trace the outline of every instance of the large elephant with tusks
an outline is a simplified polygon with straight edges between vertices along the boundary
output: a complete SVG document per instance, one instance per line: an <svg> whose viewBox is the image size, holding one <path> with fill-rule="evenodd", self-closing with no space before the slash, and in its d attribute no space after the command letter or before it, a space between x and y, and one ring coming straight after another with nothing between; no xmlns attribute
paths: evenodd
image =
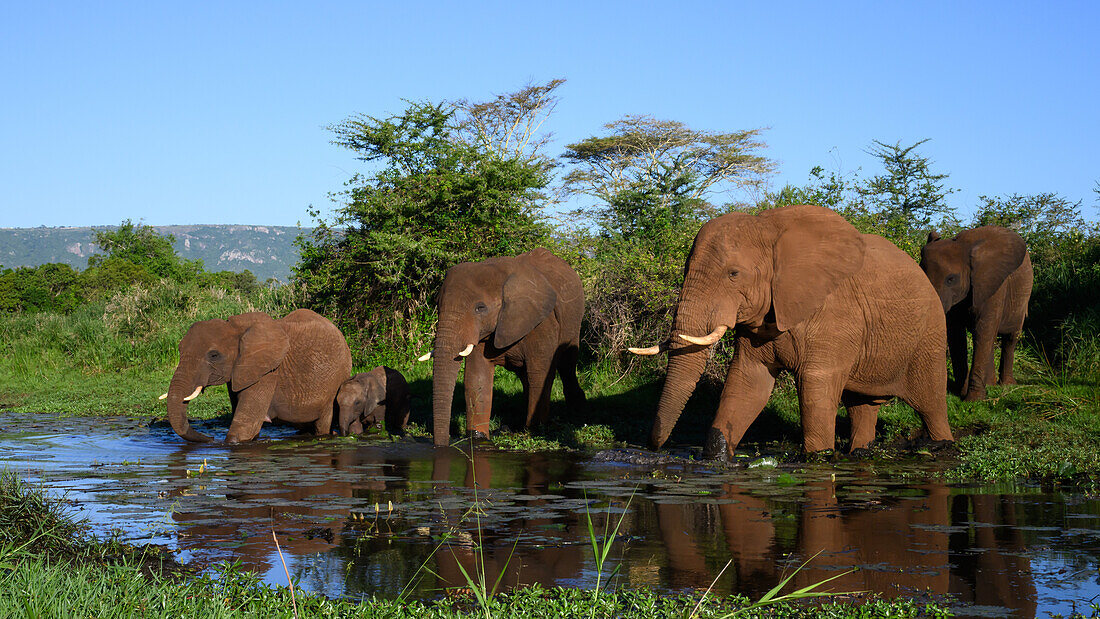
<svg viewBox="0 0 1100 619"><path fill-rule="evenodd" d="M526 398L526 426L545 422L548 418L551 388L555 373L560 376L567 402L574 407L584 401L584 394L577 381L576 367L579 350L579 332L584 309L584 292L579 277L567 263L542 247L523 254L458 264L448 269L438 297L438 323L432 351L420 359L433 358L433 435L436 446L449 443L452 400L460 364L465 363L464 381L468 432L475 436L488 436L495 367L503 366L520 377Z"/></svg>
<svg viewBox="0 0 1100 619"><path fill-rule="evenodd" d="M916 262L890 242L873 234L862 234L840 216L823 207L803 205L766 210L758 215L731 213L709 221L699 231L686 264L685 275L670 339L654 347L631 350L642 355L669 350L668 369L651 434L651 448L659 448L667 439L703 371L712 346L730 329L736 334L736 350L704 451L709 457L729 457L768 400L779 372L790 369L796 380L806 452L834 449L837 406L843 402L852 418L852 449L867 447L874 438L879 406L895 395L915 408L933 440L953 440L946 414L945 319L939 298Z"/></svg>

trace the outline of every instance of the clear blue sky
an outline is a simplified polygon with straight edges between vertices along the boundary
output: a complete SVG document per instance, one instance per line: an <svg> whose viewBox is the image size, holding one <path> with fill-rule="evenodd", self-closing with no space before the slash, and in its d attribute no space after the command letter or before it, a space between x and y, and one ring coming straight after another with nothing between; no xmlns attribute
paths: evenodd
<svg viewBox="0 0 1100 619"><path fill-rule="evenodd" d="M331 145L324 127L354 113L385 115L403 110L402 99L482 99L518 88L529 80L568 79L550 126L557 136L552 150L601 131L601 125L629 113L682 121L695 128L716 130L766 127L767 154L781 163L774 184L804 183L810 168L874 171L875 163L864 151L872 140L909 143L931 137L922 150L960 191L949 199L966 214L983 194L1055 192L1085 203L1089 218L1096 217L1094 186L1100 178L1100 2L815 2L811 3L627 2L511 2L274 3L270 2L8 2L0 10L0 227L116 224L126 217L152 224L229 223L282 225L309 224L307 205L331 208L326 196L361 166L348 152Z"/></svg>

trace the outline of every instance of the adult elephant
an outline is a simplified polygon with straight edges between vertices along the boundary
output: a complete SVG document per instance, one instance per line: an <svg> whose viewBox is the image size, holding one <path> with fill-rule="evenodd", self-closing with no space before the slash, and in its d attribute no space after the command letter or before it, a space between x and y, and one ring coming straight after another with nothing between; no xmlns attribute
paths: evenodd
<svg viewBox="0 0 1100 619"><path fill-rule="evenodd" d="M1017 232L998 226L983 226L962 232L953 239L941 239L936 232L929 233L928 242L922 249L921 266L938 294L946 316L948 345L953 371L953 389L967 402L986 398L986 386L994 381L993 351L997 338L1001 340L1000 384L1015 384L1012 370L1014 351L1022 329L1033 284L1033 272L1025 241ZM967 330L973 334L973 362L967 372Z"/></svg>
<svg viewBox="0 0 1100 619"><path fill-rule="evenodd" d="M448 269L438 299L438 324L432 351L419 359L433 358L433 437L436 445L448 445L452 399L460 363L465 362L465 386L467 429L474 436L488 436L495 366L503 366L520 377L527 402L526 426L544 422L548 417L551 388L555 370L561 378L567 402L574 406L584 401L584 394L577 381L576 366L579 349L579 331L584 309L584 293L579 277L567 263L542 247L517 256L493 258L474 263L460 263Z"/></svg>
<svg viewBox="0 0 1100 619"><path fill-rule="evenodd" d="M209 386L227 384L233 415L225 442L234 443L255 439L265 421L281 420L297 424L313 423L317 434L330 434L337 390L350 373L352 365L350 351L342 334L331 321L308 309L297 309L278 321L261 312L242 313L225 320L207 320L194 323L179 344L180 360L166 394L169 421L177 434L190 441L207 442L213 439L191 428L186 414L188 403Z"/></svg>
<svg viewBox="0 0 1100 619"><path fill-rule="evenodd" d="M834 448L837 405L843 401L852 419L852 449L867 447L874 439L878 407L892 396L900 397L916 409L933 440L952 440L946 413L945 322L936 294L914 261L894 245L877 235L863 234L834 212L818 206L793 206L765 211L757 216L733 212L709 221L699 231L686 265L685 277L669 340L650 349L630 349L642 355L669 349L668 369L649 443L656 450L665 442L702 373L711 347L731 328L736 332L736 351L704 449L708 457L729 457L770 396L776 376L784 368L793 372L797 385L805 451L811 452Z"/></svg>

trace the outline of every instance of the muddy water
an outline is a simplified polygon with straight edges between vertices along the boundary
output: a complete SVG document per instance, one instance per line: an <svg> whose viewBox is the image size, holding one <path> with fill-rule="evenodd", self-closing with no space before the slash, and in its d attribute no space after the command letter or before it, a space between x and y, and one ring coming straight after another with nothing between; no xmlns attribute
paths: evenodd
<svg viewBox="0 0 1100 619"><path fill-rule="evenodd" d="M68 419L0 414L0 463L65 494L101 533L117 529L126 540L167 544L198 567L235 559L279 585L286 581L270 532L277 532L291 573L304 588L332 596L398 595L406 586L425 599L464 583L459 564L471 572L480 530L490 581L502 573L503 587L530 584L592 587L597 577L587 539L587 512L599 529L624 519L611 555L620 567L613 584L681 591L706 588L729 562L714 590L757 596L774 586L783 571L821 552L794 580L802 586L860 567L835 581L835 590L859 590L945 601L965 616L1025 616L1068 611L1100 593L1100 500L1080 495L1044 493L1035 488L970 486L944 483L936 466L917 462L859 462L771 467L721 472L683 462L641 466L622 463L618 455L522 454L477 450L472 455L419 442L357 439L312 440L293 437L289 429L266 429L257 443L235 447L185 444L168 429L125 418ZM197 426L220 436L225 429Z"/></svg>

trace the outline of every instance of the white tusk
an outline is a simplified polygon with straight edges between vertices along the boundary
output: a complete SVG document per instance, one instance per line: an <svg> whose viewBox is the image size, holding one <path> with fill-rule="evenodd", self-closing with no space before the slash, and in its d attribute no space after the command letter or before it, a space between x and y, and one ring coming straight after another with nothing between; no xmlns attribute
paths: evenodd
<svg viewBox="0 0 1100 619"><path fill-rule="evenodd" d="M629 352L639 355L648 356L655 355L668 349L668 342L667 340L657 345L647 348L640 348L634 347L628 348Z"/></svg>
<svg viewBox="0 0 1100 619"><path fill-rule="evenodd" d="M682 333L678 336L687 342L698 345L707 346L712 345L722 338L728 327L725 325L719 325L716 329L706 336L702 337L690 336Z"/></svg>
<svg viewBox="0 0 1100 619"><path fill-rule="evenodd" d="M200 386L196 387L195 391L188 396L182 399L184 402L188 402L198 396L202 391L204 387Z"/></svg>
<svg viewBox="0 0 1100 619"><path fill-rule="evenodd" d="M466 345L468 346L458 353L459 356L464 357L468 356L473 350L475 344L470 344Z"/></svg>
<svg viewBox="0 0 1100 619"><path fill-rule="evenodd" d="M418 357L417 361L419 362L423 362L428 360L433 357L433 353L434 352L430 351L429 352L419 357Z"/></svg>
<svg viewBox="0 0 1100 619"><path fill-rule="evenodd" d="M167 392L158 397L159 400L164 400L168 397L168 393Z"/></svg>

